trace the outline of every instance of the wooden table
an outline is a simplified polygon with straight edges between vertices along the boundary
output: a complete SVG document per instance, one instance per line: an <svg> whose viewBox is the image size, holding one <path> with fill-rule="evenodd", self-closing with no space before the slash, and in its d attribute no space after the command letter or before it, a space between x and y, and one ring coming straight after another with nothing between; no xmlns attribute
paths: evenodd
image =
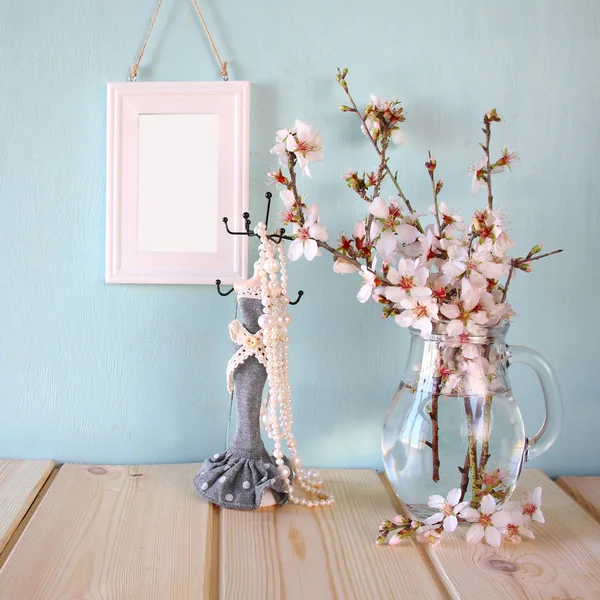
<svg viewBox="0 0 600 600"><path fill-rule="evenodd" d="M537 539L516 545L506 543L499 549L465 543L463 527L434 550L409 539L394 548L374 545L379 522L401 510L382 477L369 470L324 470L323 475L338 501L331 509L311 509L289 506L250 512L222 510L202 501L191 486L199 464L118 467L66 465L56 469L51 461L0 461L0 600L182 600L213 599L236 600L421 599L454 598L480 600L515 599L599 600L600 596L600 478L566 478L558 481L575 499L537 470L525 470L519 486L522 491L541 484L546 525L535 528Z"/></svg>

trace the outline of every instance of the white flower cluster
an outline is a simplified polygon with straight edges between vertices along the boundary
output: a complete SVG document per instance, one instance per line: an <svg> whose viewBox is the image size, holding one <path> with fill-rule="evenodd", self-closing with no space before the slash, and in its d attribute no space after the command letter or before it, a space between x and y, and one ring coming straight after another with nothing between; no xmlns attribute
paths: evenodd
<svg viewBox="0 0 600 600"><path fill-rule="evenodd" d="M422 523L410 520L399 514L394 519L394 524L385 521L382 525L384 531L398 530L389 541L389 545L395 545L414 532L419 541L428 543L434 547L440 544L444 533L455 531L460 520L472 523L466 534L466 540L471 543L478 543L484 540L490 546L499 547L503 539L517 544L524 538L535 539L530 527L533 520L543 524L545 520L541 508L542 487L537 487L531 492L527 493L518 501L508 501L499 509L493 496L489 494L483 495L478 509L470 507L468 502L460 502L461 490L457 488L450 491L445 499L439 495L430 495L428 505L438 511Z"/></svg>

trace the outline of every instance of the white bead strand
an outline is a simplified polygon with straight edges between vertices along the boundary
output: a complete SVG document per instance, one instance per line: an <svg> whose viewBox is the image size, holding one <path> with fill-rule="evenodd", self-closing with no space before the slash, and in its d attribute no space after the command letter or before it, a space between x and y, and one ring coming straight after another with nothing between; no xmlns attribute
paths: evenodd
<svg viewBox="0 0 600 600"><path fill-rule="evenodd" d="M267 433L274 443L274 455L280 476L289 495L290 501L294 504L310 507L330 506L334 501L334 496L320 488L323 484L317 471L304 469L297 448L297 444L292 432L293 419L291 401L291 391L289 379L288 328L292 321L287 311L290 302L286 292L288 281L284 243L277 244L269 239L264 223L258 223L255 232L259 235L261 242L260 247L259 272L263 310L259 323L263 331L263 337L267 358L267 372L269 391L267 406L263 421ZM289 467L284 464L282 443L284 439L290 454L290 462L294 471L294 480L304 491L320 499L312 500L297 497L290 481L291 473Z"/></svg>

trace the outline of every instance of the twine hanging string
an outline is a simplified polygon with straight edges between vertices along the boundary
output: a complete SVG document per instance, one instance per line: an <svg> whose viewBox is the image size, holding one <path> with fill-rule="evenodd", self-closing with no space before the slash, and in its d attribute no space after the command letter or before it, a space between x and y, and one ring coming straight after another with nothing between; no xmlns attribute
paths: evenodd
<svg viewBox="0 0 600 600"><path fill-rule="evenodd" d="M161 7L164 0L159 0L156 8L149 28L141 48L136 62L131 66L129 78L129 82L135 82L137 79L138 70L142 59L144 55L148 41L153 29ZM227 61L222 61L215 44L199 6L197 0L193 0L194 6L203 25L205 32L221 71L222 79L227 82L229 78L227 67Z"/></svg>

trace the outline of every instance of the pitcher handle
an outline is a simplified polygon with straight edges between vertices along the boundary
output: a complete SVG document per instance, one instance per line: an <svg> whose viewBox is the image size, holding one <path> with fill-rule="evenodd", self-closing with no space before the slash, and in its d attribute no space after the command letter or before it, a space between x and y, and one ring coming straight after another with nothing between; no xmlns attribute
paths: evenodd
<svg viewBox="0 0 600 600"><path fill-rule="evenodd" d="M535 371L542 388L545 406L545 415L543 423L536 435L528 439L525 452L525 460L529 460L540 456L550 448L557 438L562 424L562 398L557 376L550 362L540 353L527 347L510 345L508 348L511 354L509 364L519 363L527 365Z"/></svg>

